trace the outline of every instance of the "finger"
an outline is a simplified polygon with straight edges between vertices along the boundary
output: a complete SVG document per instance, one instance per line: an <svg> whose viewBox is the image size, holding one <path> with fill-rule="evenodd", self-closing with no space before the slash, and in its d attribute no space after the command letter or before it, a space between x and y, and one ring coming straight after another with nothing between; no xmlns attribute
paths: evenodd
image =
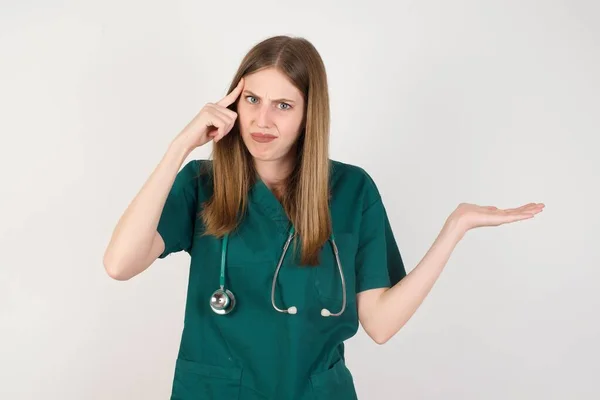
<svg viewBox="0 0 600 400"><path fill-rule="evenodd" d="M535 203L529 203L525 205L524 205L518 208L524 210L535 208L538 205Z"/></svg>
<svg viewBox="0 0 600 400"><path fill-rule="evenodd" d="M523 214L515 215L514 218L513 222L529 219L533 218L536 215L533 213L521 213Z"/></svg>
<svg viewBox="0 0 600 400"><path fill-rule="evenodd" d="M217 110L214 111L221 113L218 115L224 120L225 124L222 128L218 130L218 135L214 138L215 142L219 141L231 131L235 123L235 118L232 118L228 115Z"/></svg>
<svg viewBox="0 0 600 400"><path fill-rule="evenodd" d="M211 110L215 110L221 113L226 115L230 118L234 120L236 119L238 114L234 111L216 104L209 103L208 106L209 106Z"/></svg>
<svg viewBox="0 0 600 400"><path fill-rule="evenodd" d="M213 127L217 129L216 130L210 131L208 134L209 137L213 137L214 138L220 135L224 128L228 126L228 122L225 120L220 116L214 113L212 113L206 123L206 126L209 128Z"/></svg>
<svg viewBox="0 0 600 400"><path fill-rule="evenodd" d="M242 78L239 82L237 86L226 96L222 99L217 102L216 104L223 107L227 107L233 103L239 96L243 89L244 83L244 79Z"/></svg>
<svg viewBox="0 0 600 400"><path fill-rule="evenodd" d="M210 113L218 116L224 120L225 121L232 124L234 123L236 118L237 118L237 113L236 113L231 110L213 104L209 104L210 112Z"/></svg>
<svg viewBox="0 0 600 400"><path fill-rule="evenodd" d="M511 208L500 210L501 212L510 214L519 213L527 210L533 203L531 203L529 204L514 208Z"/></svg>
<svg viewBox="0 0 600 400"><path fill-rule="evenodd" d="M529 215L527 216L513 216L512 218L502 221L500 225L504 224L508 224L526 220L533 218L533 216Z"/></svg>
<svg viewBox="0 0 600 400"><path fill-rule="evenodd" d="M538 204L534 203L530 203L530 204L525 205L518 208L512 209L508 212L513 214L528 213L537 213L543 209L543 207L540 207Z"/></svg>
<svg viewBox="0 0 600 400"><path fill-rule="evenodd" d="M534 217L534 214L524 213L520 214L512 214L504 215L500 217L496 218L493 218L493 222L491 221L491 225L499 225L511 223L523 220L529 219Z"/></svg>
<svg viewBox="0 0 600 400"><path fill-rule="evenodd" d="M216 142L220 141L220 140L230 132L234 125L235 121L230 119L227 117L224 118L226 119L222 119L223 123L221 126L219 126L212 139Z"/></svg>
<svg viewBox="0 0 600 400"><path fill-rule="evenodd" d="M521 207L520 208L524 210L532 210L542 208L543 208L546 206L542 203L529 203Z"/></svg>
<svg viewBox="0 0 600 400"><path fill-rule="evenodd" d="M213 139L215 143L219 142L222 139L226 136L227 136L231 129L230 127L226 127L224 128L219 130L217 135Z"/></svg>

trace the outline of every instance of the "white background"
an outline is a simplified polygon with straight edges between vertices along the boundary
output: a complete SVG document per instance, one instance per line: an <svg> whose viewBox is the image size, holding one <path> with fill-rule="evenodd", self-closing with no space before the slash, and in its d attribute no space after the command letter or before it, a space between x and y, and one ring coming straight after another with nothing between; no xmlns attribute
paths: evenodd
<svg viewBox="0 0 600 400"><path fill-rule="evenodd" d="M183 319L188 260L184 252L161 261L127 283L109 279L101 259L116 221L165 152L169 142L206 103L222 98L244 53L259 40L275 34L301 35L312 41L324 59L329 76L332 112L331 158L362 166L374 177L382 193L408 271L416 265L432 243L449 213L462 201L508 208L531 202L545 202L546 210L532 220L469 232L457 248L428 298L407 325L383 347L375 344L362 331L348 342L348 361L361 399L599 399L600 361L598 208L600 75L600 5L594 1L444 1L440 0L344 2L190 1L41 1L1 2L0 21L0 247L0 399L165 399L169 396ZM192 153L193 159L209 156L209 145Z"/></svg>

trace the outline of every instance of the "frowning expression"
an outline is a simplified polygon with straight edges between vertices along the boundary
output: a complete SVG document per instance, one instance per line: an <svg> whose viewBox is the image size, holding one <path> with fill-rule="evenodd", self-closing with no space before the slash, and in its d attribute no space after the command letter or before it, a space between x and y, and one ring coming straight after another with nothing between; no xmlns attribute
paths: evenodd
<svg viewBox="0 0 600 400"><path fill-rule="evenodd" d="M241 136L246 146L253 157L262 161L272 161L286 157L295 143L302 131L304 114L304 104L305 100L302 92L281 72L275 68L267 68L248 75L244 77L244 88L239 98L237 107Z"/></svg>

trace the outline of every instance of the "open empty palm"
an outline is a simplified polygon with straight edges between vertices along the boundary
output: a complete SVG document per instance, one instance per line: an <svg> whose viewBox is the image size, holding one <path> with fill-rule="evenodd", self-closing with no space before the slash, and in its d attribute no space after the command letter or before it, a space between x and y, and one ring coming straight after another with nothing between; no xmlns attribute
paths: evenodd
<svg viewBox="0 0 600 400"><path fill-rule="evenodd" d="M516 208L502 209L492 206L480 206L475 204L465 203L461 203L457 208L454 213L459 219L465 230L486 226L496 226L532 218L544 209L545 205L542 203L530 203Z"/></svg>

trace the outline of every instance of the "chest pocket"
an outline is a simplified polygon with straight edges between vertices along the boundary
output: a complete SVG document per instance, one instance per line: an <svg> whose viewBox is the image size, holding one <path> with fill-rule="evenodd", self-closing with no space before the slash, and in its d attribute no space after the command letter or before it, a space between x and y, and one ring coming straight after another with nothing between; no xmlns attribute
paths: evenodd
<svg viewBox="0 0 600 400"><path fill-rule="evenodd" d="M343 293L343 288L340 273L332 245L329 240L322 248L320 264L316 267L315 276L315 286L317 294L327 308L332 312L336 312L342 307ZM355 287L355 257L357 249L357 243L354 235L347 233L335 234L335 242L337 246L346 288L347 302L351 303L355 301L356 292Z"/></svg>

